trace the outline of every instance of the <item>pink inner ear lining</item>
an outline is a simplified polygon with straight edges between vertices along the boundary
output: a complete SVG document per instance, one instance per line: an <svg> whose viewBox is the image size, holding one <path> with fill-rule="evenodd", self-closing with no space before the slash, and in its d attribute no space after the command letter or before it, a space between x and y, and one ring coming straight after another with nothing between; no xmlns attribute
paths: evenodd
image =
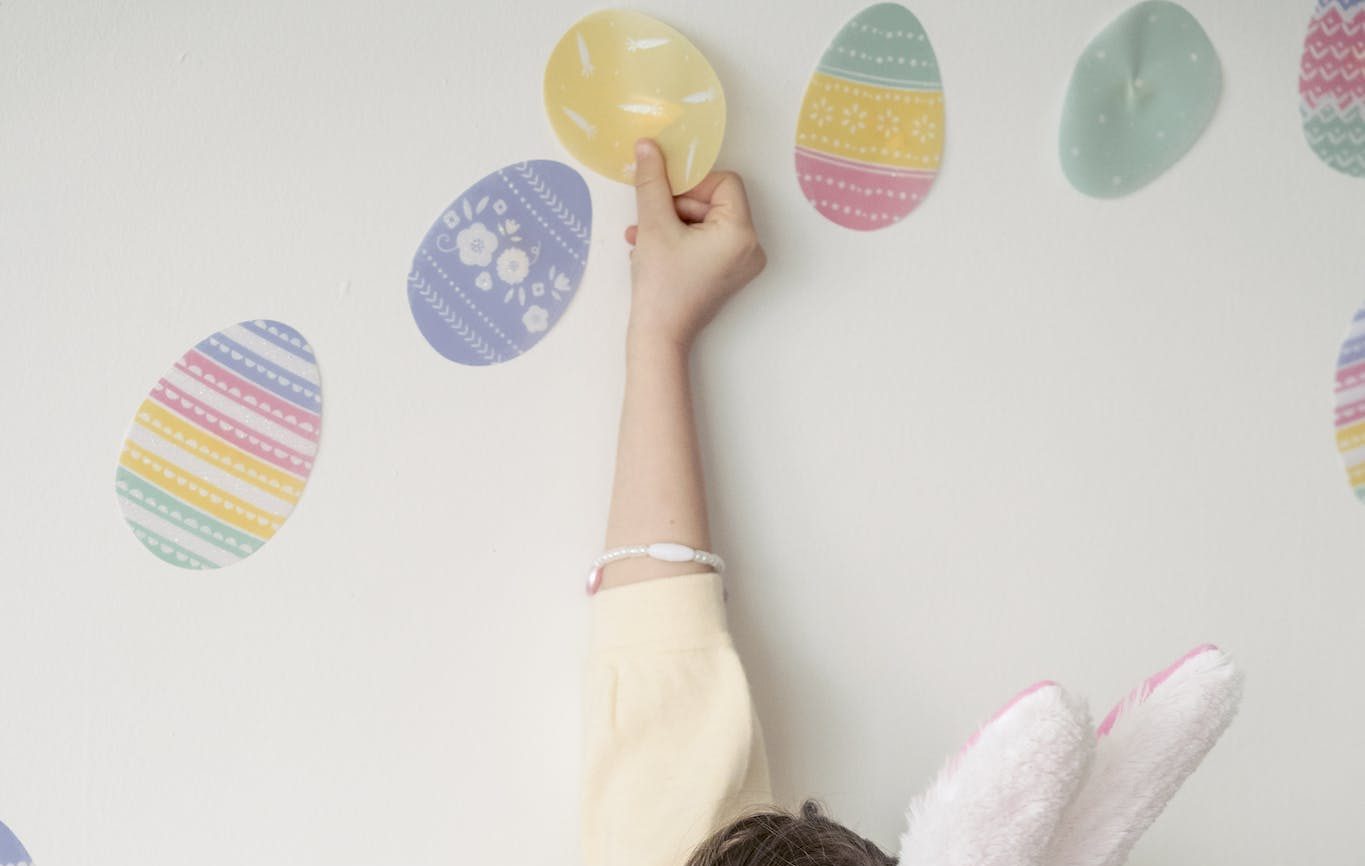
<svg viewBox="0 0 1365 866"><path fill-rule="evenodd" d="M1045 688L1052 687L1061 688L1054 680L1043 680L1029 686L1011 699L995 713L972 734L959 752L957 757L960 757L975 746L986 729L1026 698Z"/></svg>
<svg viewBox="0 0 1365 866"><path fill-rule="evenodd" d="M1097 729L1097 737L1101 738L1109 734L1126 706L1143 702L1154 690L1190 660L1205 653L1218 651L1218 647L1211 643L1197 646L1166 668L1151 676L1128 696L1113 707Z"/></svg>

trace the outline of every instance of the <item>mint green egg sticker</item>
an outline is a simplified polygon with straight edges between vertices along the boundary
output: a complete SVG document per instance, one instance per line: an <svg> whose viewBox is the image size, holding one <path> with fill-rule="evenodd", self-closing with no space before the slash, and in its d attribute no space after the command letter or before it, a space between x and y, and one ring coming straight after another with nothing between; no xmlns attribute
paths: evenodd
<svg viewBox="0 0 1365 866"><path fill-rule="evenodd" d="M1109 198L1123 196L1146 185L1179 160L1194 145L1212 117L1222 90L1221 66L1212 44L1197 20L1181 6L1164 0L1149 0L1128 9L1092 40L1077 63L1067 92L1060 129L1059 154L1064 173L1075 188L1086 195Z"/></svg>

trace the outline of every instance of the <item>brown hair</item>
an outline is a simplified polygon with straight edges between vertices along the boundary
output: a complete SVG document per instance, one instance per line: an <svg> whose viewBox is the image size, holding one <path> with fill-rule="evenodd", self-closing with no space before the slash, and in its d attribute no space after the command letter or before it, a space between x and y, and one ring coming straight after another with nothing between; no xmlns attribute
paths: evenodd
<svg viewBox="0 0 1365 866"><path fill-rule="evenodd" d="M898 860L886 854L875 844L842 825L826 818L817 802L807 800L798 815L775 809L749 814L722 828L701 844L688 859L686 866L895 866Z"/></svg>

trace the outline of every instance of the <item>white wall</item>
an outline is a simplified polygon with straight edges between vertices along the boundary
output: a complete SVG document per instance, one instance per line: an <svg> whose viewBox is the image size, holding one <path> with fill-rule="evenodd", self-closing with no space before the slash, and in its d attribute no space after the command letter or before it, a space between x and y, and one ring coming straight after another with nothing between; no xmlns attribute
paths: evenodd
<svg viewBox="0 0 1365 866"><path fill-rule="evenodd" d="M491 169L525 157L565 158L540 111L541 64L560 33L591 5L556 2L107 2L11 0L0 6L0 366L6 373L0 599L0 812L43 866L94 864L576 863L577 671L586 617L579 582L604 528L626 307L628 188L591 176L597 231L581 298L536 351L499 369L461 369L424 345L406 307L404 277L417 241L451 198ZM917 0L945 74L948 120L946 166L928 203L898 228L862 235L827 224L801 199L791 166L794 119L808 71L855 3L642 3L696 39L725 81L731 118L722 163L746 173L772 265L708 333L698 357L698 387L717 546L732 562L732 616L769 730L777 785L789 800L809 793L887 846L895 842L904 803L979 720L1021 685L1050 675L1093 697L1096 712L1192 644L1212 639L1237 653L1250 675L1243 716L1134 854L1133 863L1359 863L1357 815L1365 763L1361 557L1365 511L1350 498L1333 446L1330 392L1336 344L1365 290L1365 184L1325 169L1301 140L1296 71L1311 1L1189 0L1223 56L1226 95L1203 141L1167 176L1127 200L1094 202L1068 188L1053 157L1060 100L1076 54L1123 3L978 4ZM229 572L197 576L163 566L139 548L118 516L110 481L123 432L143 393L185 347L218 327L259 315L291 322L317 347L328 397L322 457L301 507L276 542Z"/></svg>

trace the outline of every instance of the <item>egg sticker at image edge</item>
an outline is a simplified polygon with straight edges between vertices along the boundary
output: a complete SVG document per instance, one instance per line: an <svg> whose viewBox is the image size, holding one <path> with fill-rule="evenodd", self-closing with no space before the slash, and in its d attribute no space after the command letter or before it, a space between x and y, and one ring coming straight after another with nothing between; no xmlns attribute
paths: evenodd
<svg viewBox="0 0 1365 866"><path fill-rule="evenodd" d="M802 192L823 217L854 230L878 230L901 220L925 200L940 168L944 146L945 118L944 97L938 61L927 34L914 14L896 3L884 3L865 8L843 26L822 56L806 88L796 129L795 168Z"/></svg>
<svg viewBox="0 0 1365 866"><path fill-rule="evenodd" d="M1347 481L1358 500L1365 504L1365 305L1355 314L1338 354L1334 387L1335 407L1335 432L1336 442L1347 476Z"/></svg>
<svg viewBox="0 0 1365 866"><path fill-rule="evenodd" d="M153 555L174 566L189 569L212 569L228 566L254 553L277 533L298 504L317 457L321 432L322 386L313 349L299 332L280 322L251 319L218 331L188 349L159 379L138 408L122 446L114 484L118 505L135 536Z"/></svg>
<svg viewBox="0 0 1365 866"><path fill-rule="evenodd" d="M4 823L0 821L0 866L31 866L32 861L24 847Z"/></svg>
<svg viewBox="0 0 1365 866"><path fill-rule="evenodd" d="M479 366L502 363L529 351L556 325L576 293L588 259L593 211L587 185L577 171L559 162L535 159L496 170L459 195L439 216L417 248L406 282L410 310L423 337L441 356L461 364Z"/></svg>
<svg viewBox="0 0 1365 866"><path fill-rule="evenodd" d="M666 158L669 182L675 195L691 189L711 171L719 153L725 129L726 102L720 80L703 54L678 30L639 12L621 9L595 12L576 22L553 48L544 72L544 101L548 119L562 145L576 159L594 171L622 183L634 183L634 142L643 137L657 140Z"/></svg>
<svg viewBox="0 0 1365 866"><path fill-rule="evenodd" d="M1313 152L1328 166L1349 176L1365 177L1365 3L1360 0L1318 0L1311 18L1301 61L1300 82L1300 110L1305 138Z"/></svg>

